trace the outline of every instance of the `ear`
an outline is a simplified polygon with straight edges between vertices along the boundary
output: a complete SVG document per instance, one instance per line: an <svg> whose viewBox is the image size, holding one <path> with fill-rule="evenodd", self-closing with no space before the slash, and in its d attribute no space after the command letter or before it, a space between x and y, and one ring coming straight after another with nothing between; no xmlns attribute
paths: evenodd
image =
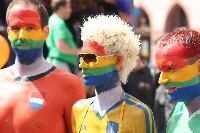
<svg viewBox="0 0 200 133"><path fill-rule="evenodd" d="M7 31L8 37L9 39L10 34L9 30L10 32L10 27L7 27Z"/></svg>
<svg viewBox="0 0 200 133"><path fill-rule="evenodd" d="M198 59L197 62L198 68L200 73L200 59Z"/></svg>
<svg viewBox="0 0 200 133"><path fill-rule="evenodd" d="M120 70L123 62L123 57L120 53L117 57L117 60L115 66L118 70Z"/></svg>
<svg viewBox="0 0 200 133"><path fill-rule="evenodd" d="M48 25L43 28L44 38L46 40L49 34L49 26Z"/></svg>

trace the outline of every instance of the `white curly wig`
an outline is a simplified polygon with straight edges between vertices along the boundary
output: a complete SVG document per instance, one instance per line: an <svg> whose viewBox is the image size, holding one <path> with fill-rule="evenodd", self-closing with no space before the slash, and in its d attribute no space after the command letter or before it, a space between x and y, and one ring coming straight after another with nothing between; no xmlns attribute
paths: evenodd
<svg viewBox="0 0 200 133"><path fill-rule="evenodd" d="M135 67L137 63L136 59L137 60L140 49L140 43L139 36L135 35L133 31L133 28L126 23L117 16L115 15L98 15L94 17L89 17L87 21L84 22L82 29L81 36L82 41L84 41L88 39L93 40L97 42L101 45L105 47L104 48L106 55L117 55L121 54L123 57L122 69L119 73L120 79L123 83L126 83L127 79L127 78L130 73Z"/></svg>

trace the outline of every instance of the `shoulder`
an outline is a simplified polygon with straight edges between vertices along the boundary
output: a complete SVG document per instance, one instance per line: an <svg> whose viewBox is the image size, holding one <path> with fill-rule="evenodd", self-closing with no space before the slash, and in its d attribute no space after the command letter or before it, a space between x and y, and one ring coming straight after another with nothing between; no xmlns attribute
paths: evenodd
<svg viewBox="0 0 200 133"><path fill-rule="evenodd" d="M86 110L90 107L90 104L94 101L93 98L88 98L90 99L83 99L78 101L74 103L73 108L73 113L80 113Z"/></svg>
<svg viewBox="0 0 200 133"><path fill-rule="evenodd" d="M59 25L64 26L65 25L65 21L53 15L52 15L49 20L49 25L52 26L61 26Z"/></svg>
<svg viewBox="0 0 200 133"><path fill-rule="evenodd" d="M79 130L80 126L81 126L84 119L86 115L91 103L93 102L93 98L89 98L91 99L86 99L77 101L73 106L72 111L72 123L73 131L75 132L79 132L76 130Z"/></svg>
<svg viewBox="0 0 200 133"><path fill-rule="evenodd" d="M127 104L131 106L135 106L142 109L143 108L145 108L145 110L150 110L150 108L145 104L139 100L132 96L128 94L125 94L125 98L126 96L125 100Z"/></svg>
<svg viewBox="0 0 200 133"><path fill-rule="evenodd" d="M151 110L147 105L135 98L127 94L125 94L126 96L125 101L127 106L125 107L129 109L126 110L131 111L128 113L132 114L132 118L133 117L137 116L142 118L142 117L146 119L149 118L147 119L152 119L153 115L152 111ZM133 112L135 113L130 113Z"/></svg>
<svg viewBox="0 0 200 133"><path fill-rule="evenodd" d="M83 85L83 84L79 78L75 75L65 71L59 68L56 68L53 72L49 73L46 77L48 79L55 82L56 80L56 83L60 86L64 86L62 87L71 89L72 92L73 90L72 88L82 87Z"/></svg>
<svg viewBox="0 0 200 133"><path fill-rule="evenodd" d="M75 75L65 71L59 68L57 68L51 73L49 74L51 75L55 78L65 82L72 83L73 82L74 83L78 81L80 81L80 79Z"/></svg>
<svg viewBox="0 0 200 133"><path fill-rule="evenodd" d="M59 86L60 91L63 91L63 95L65 94L66 99L68 96L69 99L69 97L73 99L75 99L75 101L79 100L80 99L85 98L85 94L83 84L81 80L75 75L65 71L59 68L56 68L52 73L47 76L48 79L49 77L51 81L56 82L56 85ZM67 97L66 96L67 94Z"/></svg>
<svg viewBox="0 0 200 133"><path fill-rule="evenodd" d="M188 114L189 116L187 109L183 109L185 110L179 112L172 116L171 117L168 121L167 124L167 129L166 127L167 132L176 132L174 131L182 129L179 127L183 127L181 128L185 130L186 128L187 130L188 125L187 127L188 118Z"/></svg>
<svg viewBox="0 0 200 133"><path fill-rule="evenodd" d="M2 74L8 72L9 67L7 68L0 69L0 74Z"/></svg>
<svg viewBox="0 0 200 133"><path fill-rule="evenodd" d="M183 113L184 109L186 108L184 102L177 102L175 106L174 110L172 114L172 116L177 115L175 114Z"/></svg>
<svg viewBox="0 0 200 133"><path fill-rule="evenodd" d="M73 104L74 108L80 108L80 109L84 107L85 106L89 107L90 105L94 100L93 96L92 98L84 99L80 100L75 103L74 102L74 106Z"/></svg>
<svg viewBox="0 0 200 133"><path fill-rule="evenodd" d="M5 76L9 75L9 73L11 73L10 69L11 71L11 67L6 67L8 68L0 69L0 76L1 78L0 79L2 79L2 77L7 77Z"/></svg>
<svg viewBox="0 0 200 133"><path fill-rule="evenodd" d="M130 128L134 126L137 127L139 127L140 128L135 130L139 133L145 132L149 132L151 131L152 133L157 131L156 130L154 120L153 114L151 110L148 106L137 99L127 94L125 99L126 103L125 108L125 117L128 118L124 121L127 121L129 123L128 125ZM131 121L133 122L130 122Z"/></svg>

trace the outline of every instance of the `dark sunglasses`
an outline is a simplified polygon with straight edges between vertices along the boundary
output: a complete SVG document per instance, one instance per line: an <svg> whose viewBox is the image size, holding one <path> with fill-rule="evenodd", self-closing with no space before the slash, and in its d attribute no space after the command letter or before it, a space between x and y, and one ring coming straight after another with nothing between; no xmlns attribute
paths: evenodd
<svg viewBox="0 0 200 133"><path fill-rule="evenodd" d="M79 56L79 60L81 57L84 61L84 62L88 64L90 62L92 62L96 63L97 62L97 58L98 56L94 53L80 53Z"/></svg>

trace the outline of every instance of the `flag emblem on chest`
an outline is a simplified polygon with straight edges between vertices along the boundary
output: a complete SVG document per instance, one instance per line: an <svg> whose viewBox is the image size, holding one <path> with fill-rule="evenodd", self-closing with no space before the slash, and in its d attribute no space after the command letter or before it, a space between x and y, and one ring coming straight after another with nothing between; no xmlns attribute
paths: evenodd
<svg viewBox="0 0 200 133"><path fill-rule="evenodd" d="M45 93L37 92L31 92L31 94L29 100L29 105L31 108L31 109L35 110L39 110L41 107L42 109L42 107L44 103Z"/></svg>

